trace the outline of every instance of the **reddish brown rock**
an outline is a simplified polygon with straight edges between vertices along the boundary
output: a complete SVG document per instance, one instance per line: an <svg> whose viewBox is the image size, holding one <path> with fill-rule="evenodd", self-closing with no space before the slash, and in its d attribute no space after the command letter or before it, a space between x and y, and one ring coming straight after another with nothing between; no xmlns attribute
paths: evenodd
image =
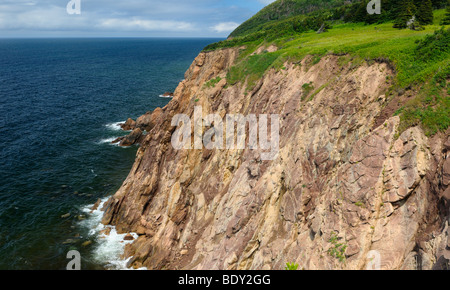
<svg viewBox="0 0 450 290"><path fill-rule="evenodd" d="M121 142L125 137L126 136L121 136L123 137L119 137L112 141L111 144L116 144Z"/></svg>
<svg viewBox="0 0 450 290"><path fill-rule="evenodd" d="M445 186L449 186L450 184L450 158L449 158L444 162L443 169L443 183Z"/></svg>
<svg viewBox="0 0 450 290"><path fill-rule="evenodd" d="M146 228L142 226L138 226L137 230L136 231L137 234L140 235L145 235L147 231L147 230Z"/></svg>
<svg viewBox="0 0 450 290"><path fill-rule="evenodd" d="M446 142L445 141L444 146L445 150L450 151L450 138L448 138Z"/></svg>
<svg viewBox="0 0 450 290"><path fill-rule="evenodd" d="M120 142L120 146L131 146L141 142L143 137L144 136L142 131L140 128L136 128L127 136L123 138Z"/></svg>
<svg viewBox="0 0 450 290"><path fill-rule="evenodd" d="M96 211L99 207L102 201L99 199L98 199L96 203L95 203L91 209L91 212Z"/></svg>
<svg viewBox="0 0 450 290"><path fill-rule="evenodd" d="M148 112L137 119L136 124L137 127L144 131L150 132L153 128L156 122L157 118L161 115L162 111L162 109L161 108L157 108L152 112Z"/></svg>
<svg viewBox="0 0 450 290"><path fill-rule="evenodd" d="M125 241L130 241L134 240L134 238L131 234L127 234L124 238Z"/></svg>
<svg viewBox="0 0 450 290"><path fill-rule="evenodd" d="M111 232L112 229L109 227L106 228L99 233L102 235L109 236Z"/></svg>
<svg viewBox="0 0 450 290"><path fill-rule="evenodd" d="M128 131L134 130L136 127L136 121L132 120L134 119L129 118L125 123L120 125L123 130Z"/></svg>
<svg viewBox="0 0 450 290"><path fill-rule="evenodd" d="M254 88L248 91L244 84L226 85L226 71L233 65L239 49L225 49L200 54L192 64L167 106L142 116L137 123L138 128L149 132L138 150L135 163L123 185L106 203L103 223L113 225L123 234L138 229L139 238L126 248L125 257L134 257L128 262L130 267L144 266L150 269L284 269L286 261L297 263L304 269L365 269L369 263L368 254L376 250L381 256L381 269L413 268L417 243L422 245L423 267L431 267L444 253L447 237L442 231L443 218L436 209L445 190L442 184L445 160L442 151L444 140L437 140L440 150L429 150L430 142L420 128L411 128L396 137L400 119L396 117L383 118L381 126L373 127L385 104L387 90L386 77L393 74L388 65L381 63L341 66L337 56L325 56L314 66L308 57L299 65L286 63L283 71L270 70ZM170 121L177 113L193 117L194 106L202 106L203 114L280 114L280 149L274 161L261 161L261 150L176 150L170 145L173 128ZM335 235L346 248L344 263L329 253ZM302 100L299 91L303 84L311 82L321 90L312 99ZM218 76L224 79L213 88L205 88L204 83Z"/></svg>

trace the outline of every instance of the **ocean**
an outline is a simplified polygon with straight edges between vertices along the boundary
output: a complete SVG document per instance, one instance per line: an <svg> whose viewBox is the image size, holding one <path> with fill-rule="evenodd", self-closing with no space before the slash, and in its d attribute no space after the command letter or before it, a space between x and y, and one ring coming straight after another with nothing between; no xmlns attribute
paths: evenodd
<svg viewBox="0 0 450 290"><path fill-rule="evenodd" d="M172 93L193 60L206 45L220 39L0 39L0 265L0 269L65 269L68 262L67 253L72 250L79 251L82 259L81 269L98 269L125 268L125 262L119 258L124 245L122 237L113 232L108 238L99 236L101 212L90 213L88 208L99 199L104 199L115 193L125 179L134 161L137 147L123 148L109 144L113 139L126 134L116 125L130 117L134 119L147 112L166 105L170 99L158 97L168 91Z"/></svg>

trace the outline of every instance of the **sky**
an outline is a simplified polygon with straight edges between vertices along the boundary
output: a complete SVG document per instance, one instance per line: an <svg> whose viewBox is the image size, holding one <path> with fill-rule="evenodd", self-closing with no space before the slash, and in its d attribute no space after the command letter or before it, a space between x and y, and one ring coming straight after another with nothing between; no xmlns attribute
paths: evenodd
<svg viewBox="0 0 450 290"><path fill-rule="evenodd" d="M228 36L237 26L252 16L265 6L275 0L0 0L0 38L47 37L189 37L215 37L220 38Z"/></svg>

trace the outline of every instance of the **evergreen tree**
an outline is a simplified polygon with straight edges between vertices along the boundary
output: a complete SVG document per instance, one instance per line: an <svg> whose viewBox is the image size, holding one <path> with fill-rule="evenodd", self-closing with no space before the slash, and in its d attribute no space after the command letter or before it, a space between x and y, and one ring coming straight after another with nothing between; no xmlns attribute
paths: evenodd
<svg viewBox="0 0 450 290"><path fill-rule="evenodd" d="M450 0L448 0L447 6L446 13L441 23L441 25L450 25Z"/></svg>
<svg viewBox="0 0 450 290"><path fill-rule="evenodd" d="M395 0L384 0L382 3L382 13L380 16L383 22L391 20L394 20L396 15L396 9L397 1Z"/></svg>
<svg viewBox="0 0 450 290"><path fill-rule="evenodd" d="M441 9L446 7L447 1L448 0L432 0L433 8L436 9Z"/></svg>
<svg viewBox="0 0 450 290"><path fill-rule="evenodd" d="M398 3L396 9L397 14L396 16L396 20L394 24L394 28L406 28L407 26L408 21L412 19L415 14L416 10L416 8L412 0L405 0L403 1L398 1Z"/></svg>
<svg viewBox="0 0 450 290"><path fill-rule="evenodd" d="M353 22L365 22L367 17L368 17L367 8L366 9L368 1L362 1L359 5L356 11L353 16Z"/></svg>
<svg viewBox="0 0 450 290"><path fill-rule="evenodd" d="M423 25L432 24L434 16L433 15L433 5L431 0L418 0L417 2L416 0L416 5L417 9L416 16L419 23Z"/></svg>

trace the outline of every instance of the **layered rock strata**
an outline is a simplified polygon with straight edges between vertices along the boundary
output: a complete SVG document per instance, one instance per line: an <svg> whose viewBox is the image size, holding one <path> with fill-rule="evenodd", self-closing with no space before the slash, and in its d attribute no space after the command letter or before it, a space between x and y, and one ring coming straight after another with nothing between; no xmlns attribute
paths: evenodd
<svg viewBox="0 0 450 290"><path fill-rule="evenodd" d="M192 64L167 106L145 115L132 127L149 132L143 139L131 172L120 189L105 205L103 223L117 226L118 232L136 232L140 237L125 249L124 258L132 257L128 266L152 269L284 269L285 263L298 263L303 269L365 269L369 267L385 269L427 269L447 267L449 258L450 138L443 133L428 139L419 127L413 127L398 135L399 117L379 118L388 101L385 95L390 85L387 81L394 73L387 64L374 62L356 66L349 63L342 65L338 56L325 56L315 65L308 56L299 64L286 63L283 71L269 70L256 86L249 90L246 84L227 85L226 72L236 61L240 49L234 48L200 54ZM185 114L193 118L195 106L201 106L204 115L215 113L224 118L228 114L278 114L280 119L280 149L274 161L261 160L262 150L175 150L170 142L175 128L171 123L175 114ZM205 86L208 80L222 78L215 86ZM375 123L383 124L373 129Z"/></svg>

